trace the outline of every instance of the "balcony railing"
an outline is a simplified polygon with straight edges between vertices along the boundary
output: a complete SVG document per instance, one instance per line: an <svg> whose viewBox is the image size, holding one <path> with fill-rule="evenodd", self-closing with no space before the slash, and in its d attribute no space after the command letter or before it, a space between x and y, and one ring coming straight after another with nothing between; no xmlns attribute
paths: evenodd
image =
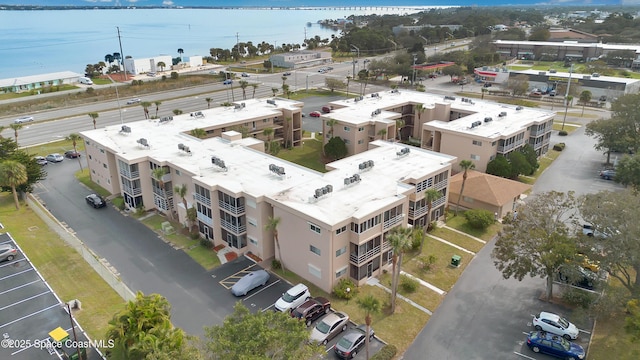
<svg viewBox="0 0 640 360"><path fill-rule="evenodd" d="M165 197L169 198L173 196L173 190L165 190L163 193L163 190L159 188L155 187L153 187L153 193L161 197Z"/></svg>
<svg viewBox="0 0 640 360"><path fill-rule="evenodd" d="M221 200L219 200L219 207L225 210L230 213L237 215L245 213L245 207L244 205L238 206L234 206L225 202Z"/></svg>
<svg viewBox="0 0 640 360"><path fill-rule="evenodd" d="M131 171L128 169L119 168L119 173L129 179L132 179L139 178L139 171Z"/></svg>
<svg viewBox="0 0 640 360"><path fill-rule="evenodd" d="M210 226L213 226L213 222L212 219L203 214L204 213L197 212L197 219Z"/></svg>
<svg viewBox="0 0 640 360"><path fill-rule="evenodd" d="M211 202L210 198L208 198L198 193L194 193L194 199L199 202L209 207L211 207Z"/></svg>
<svg viewBox="0 0 640 360"><path fill-rule="evenodd" d="M408 214L410 218L415 218L423 215L427 213L428 207L426 206L415 209L409 209L409 214Z"/></svg>
<svg viewBox="0 0 640 360"><path fill-rule="evenodd" d="M524 140L520 140L518 141L508 145L498 146L497 148L497 152L501 152L502 153L507 152L517 147L518 147L524 143Z"/></svg>
<svg viewBox="0 0 640 360"><path fill-rule="evenodd" d="M123 187L124 192L125 192L130 195L137 196L135 195L140 195L142 191L141 192L141 188Z"/></svg>
<svg viewBox="0 0 640 360"><path fill-rule="evenodd" d="M221 227L232 232L236 234L241 234L246 232L246 226L245 224L239 225L235 225L230 222L223 220L221 220Z"/></svg>
<svg viewBox="0 0 640 360"><path fill-rule="evenodd" d="M381 252L381 246L376 246L376 247L372 249L361 254L353 253L350 254L350 261L355 264L359 265L367 261L380 254Z"/></svg>
<svg viewBox="0 0 640 360"><path fill-rule="evenodd" d="M384 222L383 227L383 229L387 229L397 224L402 222L403 217L402 213L401 215L398 215Z"/></svg>
<svg viewBox="0 0 640 360"><path fill-rule="evenodd" d="M543 129L539 129L533 130L533 128L530 132L530 136L535 137L539 136L540 135L544 134L551 131L551 128L541 128Z"/></svg>
<svg viewBox="0 0 640 360"><path fill-rule="evenodd" d="M446 179L436 183L435 188L435 189L439 190L442 189L446 187L448 183L448 179Z"/></svg>

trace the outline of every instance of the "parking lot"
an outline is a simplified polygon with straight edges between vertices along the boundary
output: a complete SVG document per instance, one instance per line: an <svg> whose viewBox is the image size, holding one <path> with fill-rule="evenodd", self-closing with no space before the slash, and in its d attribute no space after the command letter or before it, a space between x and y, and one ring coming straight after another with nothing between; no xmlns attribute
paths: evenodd
<svg viewBox="0 0 640 360"><path fill-rule="evenodd" d="M102 359L100 354L92 347L87 348L88 342L83 330L74 322L72 326L69 314L66 310L66 304L60 300L18 247L12 237L6 233L0 235L0 244L10 244L18 249L18 254L14 259L0 263L0 331L2 335L0 350L0 359L6 359L17 360L62 359L65 353L69 355L77 351L75 344L86 348L88 360ZM50 342L51 338L62 343L61 347L53 347ZM74 330L76 335L77 343L74 339Z"/></svg>
<svg viewBox="0 0 640 360"><path fill-rule="evenodd" d="M241 301L246 306L254 312L261 311L275 311L274 306L276 301L293 285L281 278L274 272L270 272L270 278L265 286L260 286L249 292L246 296L240 297L236 297L232 295L230 289L241 277L252 271L256 271L263 268L244 257L239 258L210 271L211 276L228 294L228 298L230 302ZM334 352L333 348L343 334L339 334L326 345L327 351L326 359L338 359ZM370 355L374 354L381 349L384 345L379 339L375 338L370 342ZM366 357L363 349L354 359L363 359ZM356 324L350 323L347 330L356 327ZM309 327L309 332L316 324L318 320ZM311 293L312 297L317 295Z"/></svg>

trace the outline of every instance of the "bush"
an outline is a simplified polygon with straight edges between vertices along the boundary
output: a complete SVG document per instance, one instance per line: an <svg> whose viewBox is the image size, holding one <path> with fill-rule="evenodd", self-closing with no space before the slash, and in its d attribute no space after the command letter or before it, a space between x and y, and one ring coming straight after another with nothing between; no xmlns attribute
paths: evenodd
<svg viewBox="0 0 640 360"><path fill-rule="evenodd" d="M370 357L370 360L389 360L393 359L397 352L397 348L393 345L388 344L383 347L382 348L379 352L374 355Z"/></svg>
<svg viewBox="0 0 640 360"><path fill-rule="evenodd" d="M585 309L587 309L591 307L597 299L597 295L578 289L570 288L562 295L562 299L567 303L571 305Z"/></svg>
<svg viewBox="0 0 640 360"><path fill-rule="evenodd" d="M200 239L200 245L208 249L212 249L214 246L213 242L205 238L201 238L203 239Z"/></svg>
<svg viewBox="0 0 640 360"><path fill-rule="evenodd" d="M563 151L566 145L564 144L566 143L558 143L553 146L553 150L558 151Z"/></svg>
<svg viewBox="0 0 640 360"><path fill-rule="evenodd" d="M273 259L275 260L272 260L271 266L273 270L280 270L282 267L281 262L279 260Z"/></svg>
<svg viewBox="0 0 640 360"><path fill-rule="evenodd" d="M334 295L342 299L349 300L353 298L357 294L358 290L354 282L351 279L343 278L339 282L334 288L333 291ZM349 291L345 290L349 287Z"/></svg>
<svg viewBox="0 0 640 360"><path fill-rule="evenodd" d="M190 237L192 240L196 240L200 238L200 235L198 231L191 231L190 233Z"/></svg>
<svg viewBox="0 0 640 360"><path fill-rule="evenodd" d="M469 210L464 213L464 216L471 227L477 229L485 229L491 225L495 222L495 215L488 210L480 209L472 209L474 210Z"/></svg>
<svg viewBox="0 0 640 360"><path fill-rule="evenodd" d="M178 72L171 72L170 76L172 80L173 79L178 79L179 75Z"/></svg>
<svg viewBox="0 0 640 360"><path fill-rule="evenodd" d="M122 196L117 196L119 197L114 198L111 200L112 204L118 208L120 210L124 210L125 208L125 204L124 200Z"/></svg>
<svg viewBox="0 0 640 360"><path fill-rule="evenodd" d="M419 280L417 280L406 275L401 275L400 280L400 285L403 290L408 293L412 293L416 291L420 285L418 281Z"/></svg>
<svg viewBox="0 0 640 360"><path fill-rule="evenodd" d="M429 233L434 231L438 228L437 225L437 221L432 221L432 222L428 224L427 232L429 232Z"/></svg>
<svg viewBox="0 0 640 360"><path fill-rule="evenodd" d="M568 134L568 132L564 130L560 130L558 134L560 136L567 136Z"/></svg>
<svg viewBox="0 0 640 360"><path fill-rule="evenodd" d="M435 255L431 254L427 256L421 256L418 258L419 268L423 271L428 271L432 269L434 264L437 262L437 258Z"/></svg>

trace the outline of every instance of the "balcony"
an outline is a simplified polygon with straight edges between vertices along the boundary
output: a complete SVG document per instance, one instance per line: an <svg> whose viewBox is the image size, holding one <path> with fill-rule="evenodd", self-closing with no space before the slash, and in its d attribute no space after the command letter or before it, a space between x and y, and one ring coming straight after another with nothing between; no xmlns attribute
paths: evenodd
<svg viewBox="0 0 640 360"><path fill-rule="evenodd" d="M550 126L549 128L543 128L535 130L533 128L530 132L530 136L532 137L536 137L544 134L551 131L551 130Z"/></svg>
<svg viewBox="0 0 640 360"><path fill-rule="evenodd" d="M415 209L409 209L409 213L408 216L413 219L421 216L427 213L428 207L426 206Z"/></svg>
<svg viewBox="0 0 640 360"><path fill-rule="evenodd" d="M209 226L213 226L213 222L212 219L203 214L204 213L197 212L197 219L201 221Z"/></svg>
<svg viewBox="0 0 640 360"><path fill-rule="evenodd" d="M239 215L245 213L245 207L244 205L238 206L234 206L225 202L221 200L220 199L218 203L220 208L230 213L235 215Z"/></svg>
<svg viewBox="0 0 640 360"><path fill-rule="evenodd" d="M121 175L129 179L133 179L138 178L140 177L139 172L140 171L130 171L130 169L126 168L120 168L119 171L120 175Z"/></svg>
<svg viewBox="0 0 640 360"><path fill-rule="evenodd" d="M446 179L436 183L435 188L435 189L440 190L446 187L448 183L448 179Z"/></svg>
<svg viewBox="0 0 640 360"><path fill-rule="evenodd" d="M123 191L128 194L134 196L140 195L141 193L141 188L123 187Z"/></svg>
<svg viewBox="0 0 640 360"><path fill-rule="evenodd" d="M368 251L361 254L353 253L350 254L350 262L351 262L358 265L362 264L368 261L374 257L379 255L381 252L381 246L376 246L376 247Z"/></svg>
<svg viewBox="0 0 640 360"><path fill-rule="evenodd" d="M153 193L161 197L165 197L169 198L173 196L173 190L167 190L163 192L163 190L159 188L155 187L153 187Z"/></svg>
<svg viewBox="0 0 640 360"><path fill-rule="evenodd" d="M501 153L505 153L514 149L524 144L524 139L522 140L520 140L511 144L499 146L497 148L497 152Z"/></svg>
<svg viewBox="0 0 640 360"><path fill-rule="evenodd" d="M401 223L404 216L405 215L401 214L387 220L383 223L383 229L387 229L399 223Z"/></svg>
<svg viewBox="0 0 640 360"><path fill-rule="evenodd" d="M235 234L241 234L246 232L246 226L245 224L239 225L235 225L230 222L221 219L221 227Z"/></svg>
<svg viewBox="0 0 640 360"><path fill-rule="evenodd" d="M211 202L210 198L208 198L198 193L194 193L193 195L195 200L207 206L207 207L211 207Z"/></svg>

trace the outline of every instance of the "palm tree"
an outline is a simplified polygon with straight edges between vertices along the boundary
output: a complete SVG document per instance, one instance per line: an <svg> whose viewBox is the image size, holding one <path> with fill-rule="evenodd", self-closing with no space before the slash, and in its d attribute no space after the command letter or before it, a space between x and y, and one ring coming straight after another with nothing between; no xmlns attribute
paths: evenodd
<svg viewBox="0 0 640 360"><path fill-rule="evenodd" d="M18 144L18 129L19 131L22 127L23 129L23 125L19 123L13 123L9 125L10 128L14 130L14 134L16 145Z"/></svg>
<svg viewBox="0 0 640 360"><path fill-rule="evenodd" d="M378 299L370 294L362 298L357 298L357 304L361 310L365 312L366 335L365 341L366 359L369 360L369 350L370 330L372 319L371 314L381 312L381 305Z"/></svg>
<svg viewBox="0 0 640 360"><path fill-rule="evenodd" d="M155 111L155 115L156 119L158 117L158 113L159 107L162 103L161 101L154 101L155 106L156 106Z"/></svg>
<svg viewBox="0 0 640 360"><path fill-rule="evenodd" d="M349 86L351 78L351 76L347 76L346 79L347 79L346 94L347 98L349 95Z"/></svg>
<svg viewBox="0 0 640 360"><path fill-rule="evenodd" d="M174 194L176 194L180 196L182 200L183 205L186 211L188 210L188 206L186 198L186 193L187 195L188 190L187 186L184 184L180 184L182 185L178 185L174 186ZM191 231L191 224L189 220L187 218L187 226Z"/></svg>
<svg viewBox="0 0 640 360"><path fill-rule="evenodd" d="M329 133L331 138L333 137L334 131L334 127L337 123L337 120L330 118L331 119L327 120L326 125L330 127L330 131Z"/></svg>
<svg viewBox="0 0 640 360"><path fill-rule="evenodd" d="M401 131L402 129L405 125L405 121L401 119L397 119L399 120L396 120L397 134L397 138L398 142L401 141Z"/></svg>
<svg viewBox="0 0 640 360"><path fill-rule="evenodd" d="M77 142L82 140L82 138L79 134L75 133L71 133L66 139L68 141L72 141L72 145L75 153L76 152L77 154ZM81 161L80 156L77 157L80 166L81 172L83 169Z"/></svg>
<svg viewBox="0 0 640 360"><path fill-rule="evenodd" d="M19 210L20 208L17 192L16 188L21 185L26 183L28 180L28 176L26 168L23 164L13 160L4 160L0 165L0 185L7 186L11 188L13 194L16 210Z"/></svg>
<svg viewBox="0 0 640 360"><path fill-rule="evenodd" d="M281 77L282 81L282 86L284 90L285 83L287 79L287 76L283 76Z"/></svg>
<svg viewBox="0 0 640 360"><path fill-rule="evenodd" d="M174 115L179 115L183 113L183 111L179 109L176 109L172 110L172 111Z"/></svg>
<svg viewBox="0 0 640 360"><path fill-rule="evenodd" d="M167 65L163 62L161 61L157 63L157 66L162 70L160 71L164 71L164 70L166 66Z"/></svg>
<svg viewBox="0 0 640 360"><path fill-rule="evenodd" d="M592 97L592 93L588 90L585 90L581 92L579 99L583 106L582 110L582 114L581 116L585 115L584 114L585 105L589 102L590 102Z"/></svg>
<svg viewBox="0 0 640 360"><path fill-rule="evenodd" d="M403 254L411 245L411 230L407 228L397 227L388 233L387 238L393 250L392 263L392 284L391 307L391 313L395 313L396 301L396 297Z"/></svg>
<svg viewBox="0 0 640 360"><path fill-rule="evenodd" d="M106 54L104 58L106 63L109 64L113 63L114 59L113 55L111 54Z"/></svg>
<svg viewBox="0 0 640 360"><path fill-rule="evenodd" d="M205 138L207 134L205 130L201 128L196 128L191 130L191 135L200 139L201 139Z"/></svg>
<svg viewBox="0 0 640 360"><path fill-rule="evenodd" d="M122 58L121 54L117 52L114 52L112 56L113 56L113 58L118 64L119 69L121 69L121 61L120 61Z"/></svg>
<svg viewBox="0 0 640 360"><path fill-rule="evenodd" d="M278 251L278 259L280 262L283 273L285 272L285 266L282 258L281 253L278 235L278 231L277 229L281 220L279 217L269 217L267 220L267 224L265 225L265 229L272 232L274 237L275 244Z"/></svg>
<svg viewBox="0 0 640 360"><path fill-rule="evenodd" d="M431 214L433 202L437 200L442 197L442 194L437 190L433 188L431 188L426 190L424 194L425 198L425 200L427 203L427 224L426 229L428 230L430 224L432 220L432 218ZM422 252L423 246L423 242L421 242L420 247L420 253Z"/></svg>
<svg viewBox="0 0 640 360"><path fill-rule="evenodd" d="M255 94L256 90L259 85L260 84L254 83L249 84L252 86L253 90L252 98L255 98Z"/></svg>
<svg viewBox="0 0 640 360"><path fill-rule="evenodd" d="M4 130L6 128L5 126L1 126L0 124L0 139L3 138L1 134Z"/></svg>
<svg viewBox="0 0 640 360"><path fill-rule="evenodd" d="M145 117L145 119L149 119L149 108L152 104L153 103L149 102L144 101L146 102L141 102L141 104L140 104L143 108L144 113Z"/></svg>
<svg viewBox="0 0 640 360"><path fill-rule="evenodd" d="M273 89L272 87L272 92L274 97L275 97L279 90L279 89L274 87Z"/></svg>
<svg viewBox="0 0 640 360"><path fill-rule="evenodd" d="M460 202L463 194L465 184L468 174L469 173L467 173L469 169L474 169L475 165L472 161L468 160L462 160L459 164L460 168L464 171L463 175L463 179L459 196L457 201L455 213L455 216L457 216Z"/></svg>
<svg viewBox="0 0 640 360"><path fill-rule="evenodd" d="M99 116L100 115L96 112L92 112L87 115L92 119L94 129L96 129L96 120Z"/></svg>
<svg viewBox="0 0 640 360"><path fill-rule="evenodd" d="M185 51L181 48L180 47L177 51L180 56L180 60L182 63L183 58L182 60L182 55L184 52Z"/></svg>
<svg viewBox="0 0 640 360"><path fill-rule="evenodd" d="M421 115L424 112L425 108L423 104L422 103L415 105L415 110L418 116L418 121L420 121Z"/></svg>
<svg viewBox="0 0 640 360"><path fill-rule="evenodd" d="M246 88L248 87L249 83L247 81L241 80L239 83L242 90L243 96L243 100L246 100Z"/></svg>
<svg viewBox="0 0 640 360"><path fill-rule="evenodd" d="M205 99L206 103L207 102L208 109L210 109L210 105L212 101L212 98L208 98L210 97L206 98Z"/></svg>
<svg viewBox="0 0 640 360"><path fill-rule="evenodd" d="M162 178L166 175L166 173L165 168L161 167L158 167L152 171L152 177L157 181L159 186L162 190L164 199L167 203L167 210L168 216L169 218L173 218L172 213L171 204L167 196L166 190L165 188L165 184Z"/></svg>
<svg viewBox="0 0 640 360"><path fill-rule="evenodd" d="M271 135L275 134L274 133L274 129L270 127L268 127L263 130L263 134L267 139L267 152L269 151L271 142Z"/></svg>
<svg viewBox="0 0 640 360"><path fill-rule="evenodd" d="M386 129L382 129L378 131L377 135L380 136L381 139L386 140L387 131Z"/></svg>

